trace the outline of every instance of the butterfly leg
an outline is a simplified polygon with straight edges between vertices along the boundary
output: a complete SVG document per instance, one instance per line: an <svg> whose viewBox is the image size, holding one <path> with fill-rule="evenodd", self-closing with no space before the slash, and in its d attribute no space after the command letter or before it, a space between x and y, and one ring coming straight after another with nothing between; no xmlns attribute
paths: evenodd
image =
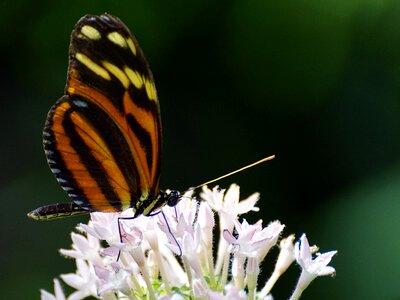
<svg viewBox="0 0 400 300"><path fill-rule="evenodd" d="M161 213L163 217L167 227L167 229L170 234L174 240L174 241L178 247L179 249L179 255L181 258L182 254L182 249L177 240L174 234L173 234L166 217L163 211L161 209Z"/></svg>
<svg viewBox="0 0 400 300"><path fill-rule="evenodd" d="M136 216L132 216L134 217L119 217L117 218L118 226L118 230L119 234L120 242L123 243L123 236L121 230L121 222L119 221L124 220L131 220L136 218ZM117 260L118 262L121 254L121 250L119 250L117 258Z"/></svg>

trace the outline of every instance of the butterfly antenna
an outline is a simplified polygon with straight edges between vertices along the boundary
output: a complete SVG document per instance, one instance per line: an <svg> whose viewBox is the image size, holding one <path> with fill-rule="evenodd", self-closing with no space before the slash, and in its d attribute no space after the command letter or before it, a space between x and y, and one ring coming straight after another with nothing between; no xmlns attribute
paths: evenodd
<svg viewBox="0 0 400 300"><path fill-rule="evenodd" d="M227 177L245 170L249 168L253 167L257 165L273 159L275 158L275 155L271 155L260 160L245 166L241 168L231 172L219 177L201 184L197 186L190 188L190 190L194 190L209 184L220 180Z"/></svg>

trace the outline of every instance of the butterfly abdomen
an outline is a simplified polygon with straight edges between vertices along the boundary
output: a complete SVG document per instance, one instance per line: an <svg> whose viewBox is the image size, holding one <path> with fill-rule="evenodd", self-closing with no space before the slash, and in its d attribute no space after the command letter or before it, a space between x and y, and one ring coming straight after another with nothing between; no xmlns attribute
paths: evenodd
<svg viewBox="0 0 400 300"><path fill-rule="evenodd" d="M41 207L32 211L28 213L28 217L35 220L49 220L79 215L87 214L91 211L84 209L80 206L74 203L59 203L57 204L53 204Z"/></svg>

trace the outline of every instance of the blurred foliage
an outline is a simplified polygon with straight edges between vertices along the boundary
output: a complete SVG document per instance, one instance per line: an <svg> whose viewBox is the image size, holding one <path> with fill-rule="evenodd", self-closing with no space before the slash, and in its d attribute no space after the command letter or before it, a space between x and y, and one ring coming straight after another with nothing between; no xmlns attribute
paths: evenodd
<svg viewBox="0 0 400 300"><path fill-rule="evenodd" d="M62 94L66 76L69 35L76 21L85 14L109 12L121 18L136 35L152 67L161 101L164 132L162 187L185 189L270 154L277 154L276 160L220 182L224 188L232 181L241 184L243 196L260 190L262 212L249 217L253 221L278 219L287 225L286 234L307 232L310 243L317 243L322 251L337 249L340 253L332 261L338 273L336 279L320 278L304 293L304 299L400 299L398 284L400 262L394 254L399 253L400 199L400 31L397 23L400 18L400 2L393 0L263 1L106 1L20 1L0 0L2 15L0 30L0 51L2 57L0 123L2 132L0 190L3 245L0 261L2 267L0 299L37 299L41 287L52 291L52 277L75 270L73 264L59 256L56 249L70 246L69 231L85 217L46 223L35 223L26 219L25 212L44 204L68 200L57 184L47 166L41 144L41 133L47 111ZM277 299L286 299L294 284L298 271L294 265L273 292ZM262 276L270 273L267 263Z"/></svg>

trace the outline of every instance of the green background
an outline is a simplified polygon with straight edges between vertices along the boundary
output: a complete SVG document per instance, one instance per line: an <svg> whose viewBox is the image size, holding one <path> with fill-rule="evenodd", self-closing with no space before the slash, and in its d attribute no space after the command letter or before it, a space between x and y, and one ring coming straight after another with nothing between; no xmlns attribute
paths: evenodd
<svg viewBox="0 0 400 300"><path fill-rule="evenodd" d="M255 1L20 1L0 0L1 105L0 190L1 211L0 299L38 299L40 287L53 292L52 277L75 270L73 262L59 256L57 249L70 247L70 232L78 222L86 222L87 216L50 222L34 222L26 218L26 212L41 205L69 200L48 169L42 147L42 130L48 110L62 94L66 78L69 35L76 21L83 15L109 12L121 18L136 35L152 67L161 103L164 132L164 149L161 187L183 190L271 154L277 155L275 160L219 182L222 188L233 182L240 184L243 197L259 190L261 212L247 216L252 222L262 217L265 222L278 219L286 225L285 234L307 232L310 243L319 245L321 251L339 250L332 263L338 272L336 278L318 278L305 293L303 299L400 299L400 25L400 2L396 0ZM287 299L294 285L299 269L295 264L272 291L276 299ZM262 272L265 279L277 252L275 248Z"/></svg>

